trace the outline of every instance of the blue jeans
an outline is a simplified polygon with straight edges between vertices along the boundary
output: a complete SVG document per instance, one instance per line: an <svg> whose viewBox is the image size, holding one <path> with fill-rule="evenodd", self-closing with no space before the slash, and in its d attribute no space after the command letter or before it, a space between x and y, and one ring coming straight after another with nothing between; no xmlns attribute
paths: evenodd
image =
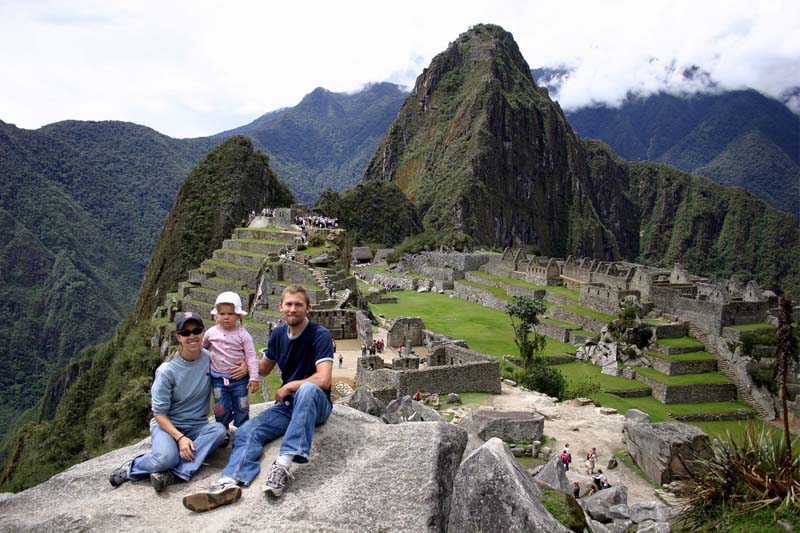
<svg viewBox="0 0 800 533"><path fill-rule="evenodd" d="M142 454L133 459L128 472L129 479L140 479L152 473L171 470L176 477L188 481L200 467L207 456L223 442L226 436L227 432L224 426L216 422L213 422L192 430L182 432L194 442L196 448L193 452L195 460L187 461L180 458L177 442L166 432L157 425L151 428L152 446L151 453Z"/></svg>
<svg viewBox="0 0 800 533"><path fill-rule="evenodd" d="M265 444L284 435L280 450L280 454L293 454L295 462L304 463L308 461L315 427L325 422L332 411L332 404L323 391L313 383L305 382L289 399L290 405L276 404L249 421L235 433L230 458L221 476L235 479L248 485L256 478L260 471L260 458Z"/></svg>
<svg viewBox="0 0 800 533"><path fill-rule="evenodd" d="M238 429L249 419L248 376L238 380L229 380L229 385L225 386L223 378L212 376L211 380L214 399L214 408L215 420L227 428L232 420Z"/></svg>

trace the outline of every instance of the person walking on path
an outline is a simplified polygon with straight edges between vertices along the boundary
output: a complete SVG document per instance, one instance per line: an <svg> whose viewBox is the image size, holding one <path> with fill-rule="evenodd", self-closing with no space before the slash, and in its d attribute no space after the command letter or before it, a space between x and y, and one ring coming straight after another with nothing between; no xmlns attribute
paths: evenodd
<svg viewBox="0 0 800 533"><path fill-rule="evenodd" d="M589 474L594 474L594 470L596 463L597 457L596 453L596 449L593 447L589 453L587 457L588 462L589 466Z"/></svg>
<svg viewBox="0 0 800 533"><path fill-rule="evenodd" d="M332 337L327 329L308 320L307 316L311 309L309 297L304 287L291 284L283 290L280 305L286 324L274 329L263 357L259 362L260 375L268 375L276 365L280 368L283 384L275 394L275 404L247 422L236 432L230 457L218 481L207 490L188 495L183 500L183 505L192 511L202 512L237 501L241 495L241 484L249 486L260 472L260 456L266 443L283 436L279 457L273 462L264 490L267 496L277 498L283 494L288 480L292 478L291 464L308 462L315 427L325 422L332 411L330 395L333 362Z"/></svg>
<svg viewBox="0 0 800 533"><path fill-rule="evenodd" d="M226 436L225 426L217 422L208 422L209 399L211 392L211 381L209 375L210 353L201 347L205 328L201 316L193 312L185 312L177 315L175 335L180 347L173 357L158 367L151 391L151 406L154 416L149 423L152 440L152 451L138 456L128 461L111 473L109 480L112 486L116 488L126 481L150 478L151 484L156 492L161 492L177 478L187 481L196 473L208 455L222 444Z"/></svg>

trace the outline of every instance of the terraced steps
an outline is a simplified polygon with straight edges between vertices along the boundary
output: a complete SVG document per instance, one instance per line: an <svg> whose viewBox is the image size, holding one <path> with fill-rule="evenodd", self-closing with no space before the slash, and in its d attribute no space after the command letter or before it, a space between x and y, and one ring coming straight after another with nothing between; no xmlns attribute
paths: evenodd
<svg viewBox="0 0 800 533"><path fill-rule="evenodd" d="M276 228L235 228L233 235L233 239L254 240L268 240L283 241L289 245L294 246L295 239L301 237L301 232L292 230L283 230Z"/></svg>
<svg viewBox="0 0 800 533"><path fill-rule="evenodd" d="M292 246L285 242L277 240L240 239L228 239L223 242L223 249L230 250L235 250L251 252L268 255L269 254L275 254L276 257L287 249L287 246Z"/></svg>
<svg viewBox="0 0 800 533"><path fill-rule="evenodd" d="M636 379L652 388L652 396L664 404L718 401L736 401L737 393L735 384L726 376L718 372L677 375L669 376L652 368L636 367Z"/></svg>
<svg viewBox="0 0 800 533"><path fill-rule="evenodd" d="M211 259L203 261L201 267L209 270L219 277L230 279L234 279L242 281L247 286L255 286L258 272L258 268L254 268L249 266L227 262L216 259Z"/></svg>
<svg viewBox="0 0 800 533"><path fill-rule="evenodd" d="M691 337L682 337L678 338L658 339L655 346L656 350L666 355L671 355L701 351L705 350L705 346L703 342L697 340Z"/></svg>
<svg viewBox="0 0 800 533"><path fill-rule="evenodd" d="M663 374L670 376L692 374L696 374L708 372L717 372L718 368L716 357L709 353L704 351L693 352L673 355L668 355L657 352L646 352L652 363L652 367Z"/></svg>
<svg viewBox="0 0 800 533"><path fill-rule="evenodd" d="M218 249L213 252L213 259L219 261L246 266L257 269L261 267L262 264L270 259L270 255L241 250L227 249Z"/></svg>

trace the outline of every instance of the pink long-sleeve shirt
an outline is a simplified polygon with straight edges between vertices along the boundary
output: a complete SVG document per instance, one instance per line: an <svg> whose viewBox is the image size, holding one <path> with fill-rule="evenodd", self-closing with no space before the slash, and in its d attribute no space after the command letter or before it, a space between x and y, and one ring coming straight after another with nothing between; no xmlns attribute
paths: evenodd
<svg viewBox="0 0 800 533"><path fill-rule="evenodd" d="M211 369L220 373L229 374L238 367L244 358L247 362L250 381L259 381L258 363L253 338L244 327L239 326L234 330L226 330L216 324L206 331L203 341L203 347L210 349L211 357Z"/></svg>

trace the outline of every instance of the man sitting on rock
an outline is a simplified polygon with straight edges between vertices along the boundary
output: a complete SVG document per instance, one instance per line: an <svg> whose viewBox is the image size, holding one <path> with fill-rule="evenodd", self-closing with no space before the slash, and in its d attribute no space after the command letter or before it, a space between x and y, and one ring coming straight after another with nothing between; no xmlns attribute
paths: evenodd
<svg viewBox="0 0 800 533"><path fill-rule="evenodd" d="M155 491L160 492L177 478L187 482L200 467L208 454L220 446L226 436L226 429L222 424L208 421L209 404L211 385L209 374L210 356L208 351L202 348L204 324L200 316L192 311L177 314L175 334L180 346L172 358L158 367L151 391L151 405L154 416L149 423L152 440L152 452L140 455L128 461L111 473L109 480L112 486L116 487L129 480L149 478Z"/></svg>
<svg viewBox="0 0 800 533"><path fill-rule="evenodd" d="M241 495L240 484L249 485L260 472L260 457L265 443L284 436L279 456L273 463L264 491L268 496L276 498L281 496L291 475L290 469L293 462L308 463L314 428L327 420L332 410L330 394L333 360L332 338L330 332L321 325L309 322L307 315L311 309L309 296L301 285L289 285L282 293L280 307L286 323L276 327L271 334L264 356L259 362L259 373L264 376L270 373L276 365L280 368L283 384L275 395L275 404L247 422L236 432L230 457L220 479L207 490L188 495L183 500L184 506L193 511L202 512L236 501Z"/></svg>

